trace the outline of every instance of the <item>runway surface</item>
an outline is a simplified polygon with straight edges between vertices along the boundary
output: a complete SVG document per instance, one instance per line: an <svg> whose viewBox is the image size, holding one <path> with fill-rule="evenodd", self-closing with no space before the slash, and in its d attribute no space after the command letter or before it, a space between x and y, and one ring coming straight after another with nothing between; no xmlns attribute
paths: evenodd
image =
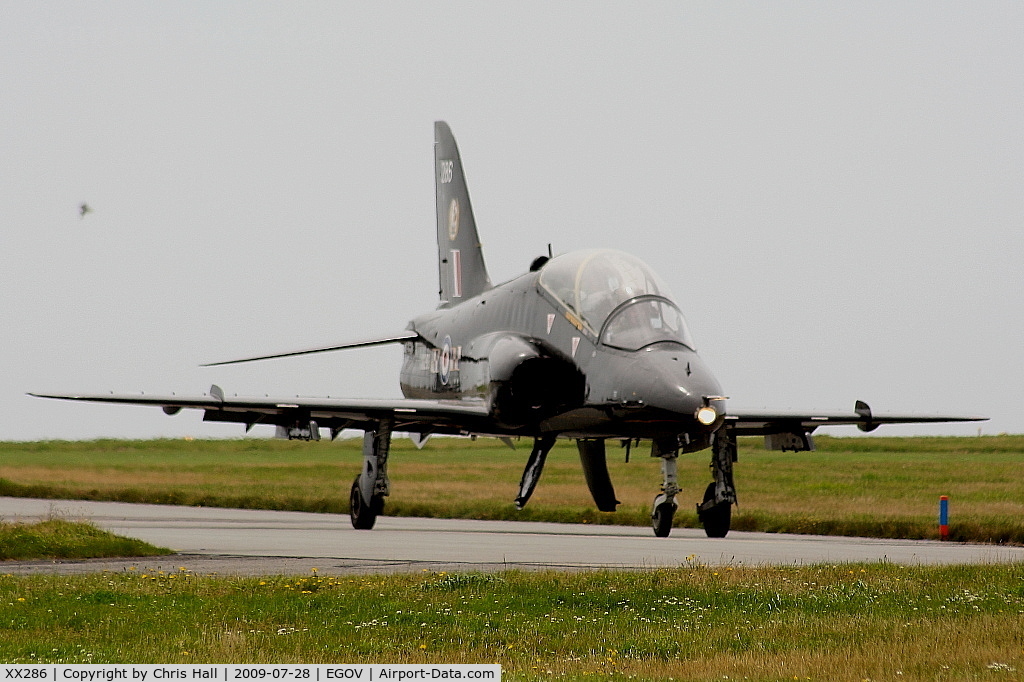
<svg viewBox="0 0 1024 682"><path fill-rule="evenodd" d="M904 565L1024 562L1024 547L778 534L731 532L726 539L708 539L701 530L674 529L669 538L655 538L649 528L542 523L379 517L374 531L354 531L346 515L13 498L0 498L0 519L31 521L54 516L71 520L88 520L103 529L173 549L179 554L161 558L51 562L2 562L0 573L73 573L126 570L131 567L187 569L197 573L260 575L309 573L313 567L320 574L432 571L644 569L694 564L747 566L888 561Z"/></svg>

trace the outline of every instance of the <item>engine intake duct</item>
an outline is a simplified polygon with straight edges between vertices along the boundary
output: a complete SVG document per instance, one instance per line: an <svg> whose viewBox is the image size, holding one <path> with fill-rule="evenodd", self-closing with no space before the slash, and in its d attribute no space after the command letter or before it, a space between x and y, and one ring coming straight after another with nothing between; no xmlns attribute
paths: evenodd
<svg viewBox="0 0 1024 682"><path fill-rule="evenodd" d="M535 424L551 416L582 404L585 384L583 376L573 364L561 358L546 355L535 345L520 337L507 337L496 343L489 358L493 400L492 405L495 416L502 424L514 427Z"/></svg>

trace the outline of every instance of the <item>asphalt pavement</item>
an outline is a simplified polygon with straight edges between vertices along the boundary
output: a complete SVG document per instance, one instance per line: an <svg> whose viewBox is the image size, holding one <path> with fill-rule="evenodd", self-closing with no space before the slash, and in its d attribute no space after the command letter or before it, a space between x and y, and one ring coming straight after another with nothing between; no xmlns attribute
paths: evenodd
<svg viewBox="0 0 1024 682"><path fill-rule="evenodd" d="M111 560L2 562L0 573L76 573L150 568L237 575L309 574L315 567L319 575L427 571L447 571L645 569L691 565L736 566L794 565L886 561L903 565L963 564L1024 562L1024 547L956 543L737 532L733 531L724 539L708 539L700 529L674 529L668 538L656 538L650 528L519 522L379 517L374 530L353 530L346 515L0 497L0 519L31 521L54 516L74 520L87 520L106 530L172 549L177 553L169 557Z"/></svg>

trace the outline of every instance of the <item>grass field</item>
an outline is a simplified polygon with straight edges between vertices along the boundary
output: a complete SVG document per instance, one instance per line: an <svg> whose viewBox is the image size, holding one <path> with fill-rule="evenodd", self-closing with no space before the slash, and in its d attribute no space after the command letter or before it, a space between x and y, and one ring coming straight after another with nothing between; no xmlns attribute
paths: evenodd
<svg viewBox="0 0 1024 682"><path fill-rule="evenodd" d="M169 549L158 548L139 540L118 536L99 529L90 524L55 518L35 523L6 522L0 521L0 560L43 559L79 559L109 557L138 557L167 555L172 553Z"/></svg>
<svg viewBox="0 0 1024 682"><path fill-rule="evenodd" d="M392 576L316 577L239 578L196 576L186 568L157 572L141 562L135 570L86 576L0 577L0 661L11 663L272 663L276 662L501 663L506 679L725 680L904 680L1017 679L1024 666L1024 566L907 568L884 564L769 569L688 567L639 573L540 573L462 574L426 573Z"/></svg>
<svg viewBox="0 0 1024 682"><path fill-rule="evenodd" d="M740 506L734 511L733 529L911 538L937 538L937 507L940 494L951 497L951 536L958 540L1024 543L1024 435L957 438L818 438L818 450L808 454L763 451L760 439L741 439L736 475ZM360 440L312 443L248 439L0 443L0 494L9 495L333 512L347 512L349 487L362 462ZM659 461L648 456L645 448L634 450L629 464L616 446L609 447L610 471L621 505L615 514L597 512L586 488L573 443L559 443L552 452L538 489L524 512L516 511L512 503L530 444L524 440L515 451L494 440L432 439L422 451L403 439L395 439L389 467L393 488L384 513L392 515L648 525L650 504L660 484ZM694 506L709 479L707 451L680 458L680 482L684 489L675 525L697 526Z"/></svg>

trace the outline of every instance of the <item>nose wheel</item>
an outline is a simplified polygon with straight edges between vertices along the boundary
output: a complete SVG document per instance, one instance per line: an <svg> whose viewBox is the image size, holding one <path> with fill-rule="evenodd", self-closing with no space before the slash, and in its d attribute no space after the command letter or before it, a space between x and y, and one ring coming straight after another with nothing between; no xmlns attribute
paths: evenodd
<svg viewBox="0 0 1024 682"><path fill-rule="evenodd" d="M654 534L658 537L668 537L671 531L674 515L678 505L665 494L660 494L655 498L651 517Z"/></svg>

